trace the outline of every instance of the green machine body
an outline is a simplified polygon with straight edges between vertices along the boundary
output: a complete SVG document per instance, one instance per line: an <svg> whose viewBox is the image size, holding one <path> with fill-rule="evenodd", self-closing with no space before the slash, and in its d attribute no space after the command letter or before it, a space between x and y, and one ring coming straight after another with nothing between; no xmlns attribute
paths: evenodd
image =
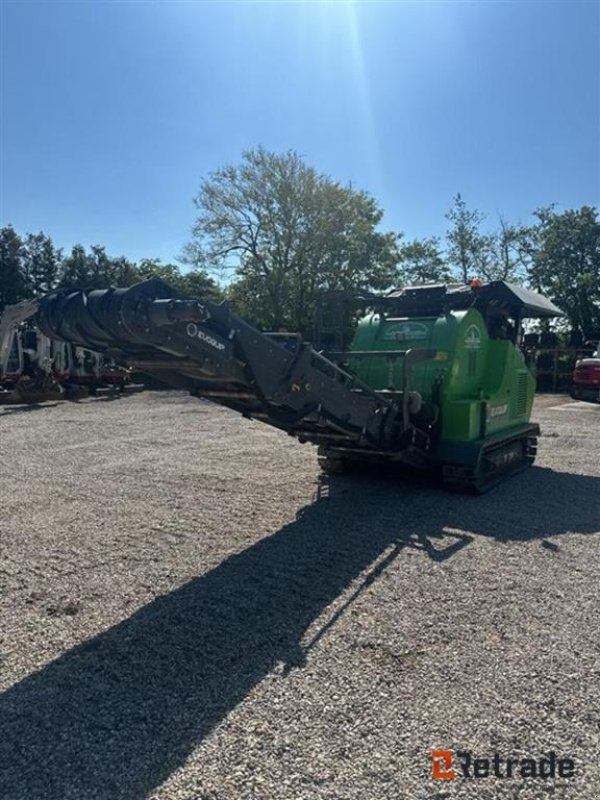
<svg viewBox="0 0 600 800"><path fill-rule="evenodd" d="M535 292L503 282L495 282L485 285L453 286L441 285L410 287L375 300L359 321L346 356L345 367L367 386L384 396L403 398L412 425L427 437L427 447L410 447L390 457L422 467L440 466L446 482L454 488L486 489L503 473L532 464L535 455L538 426L530 422L536 381L528 367L519 346L525 319L554 317L562 313L550 301ZM329 453L333 468L339 468L343 453ZM359 455L346 453L344 458L358 460Z"/></svg>

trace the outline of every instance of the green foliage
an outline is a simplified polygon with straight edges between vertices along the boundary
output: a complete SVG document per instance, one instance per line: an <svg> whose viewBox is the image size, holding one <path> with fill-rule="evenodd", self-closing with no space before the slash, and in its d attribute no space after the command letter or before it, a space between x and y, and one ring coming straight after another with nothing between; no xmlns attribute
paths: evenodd
<svg viewBox="0 0 600 800"><path fill-rule="evenodd" d="M504 280L511 282L521 283L526 280L531 248L532 229L520 224L509 223L500 215L499 226L496 231L484 233L480 229L486 217L477 209L469 209L461 195L457 193L452 207L446 216L451 225L446 234L447 245L446 260L455 280L465 283L470 279L476 277L489 281Z"/></svg>
<svg viewBox="0 0 600 800"><path fill-rule="evenodd" d="M530 254L532 260L529 277L533 285L552 299L566 314L572 329L578 332L584 341L600 339L600 222L595 208L584 206L576 210L570 210L557 214L552 207L538 209L535 213L539 221L533 232Z"/></svg>
<svg viewBox="0 0 600 800"><path fill-rule="evenodd" d="M393 283L398 256L397 234L377 231L383 214L374 199L367 194L341 185L318 173L292 151L278 155L259 148L244 153L240 165L222 167L204 180L195 201L199 214L194 229L194 239L188 248L188 256L194 263L232 272L235 279L227 294L237 309L269 328L307 331L310 327L315 293L318 289L384 288Z"/></svg>
<svg viewBox="0 0 600 800"><path fill-rule="evenodd" d="M0 231L0 310L6 305L14 304L28 297L28 286L22 266L23 252L23 241L11 226L5 226Z"/></svg>
<svg viewBox="0 0 600 800"><path fill-rule="evenodd" d="M0 310L4 305L13 304L22 300L37 297L51 290L56 284L61 262L61 251L55 248L51 239L45 233L28 234L22 239L10 225L2 228L0 234Z"/></svg>
<svg viewBox="0 0 600 800"><path fill-rule="evenodd" d="M500 215L499 220L499 230L490 235L490 257L482 276L489 280L503 280L515 283L525 282L530 264L530 260L532 229L522 225L509 223Z"/></svg>
<svg viewBox="0 0 600 800"><path fill-rule="evenodd" d="M50 237L41 232L20 237L10 225L0 229L0 312L4 306L40 296L56 288L79 289L98 289L116 286L129 286L148 278L158 277L194 299L222 300L222 292L216 283L205 271L197 269L182 273L176 265L163 263L156 259L145 259L135 264L123 257L109 257L104 247L97 245L91 247L88 252L83 245L75 245L67 256L63 257L61 251L55 247Z"/></svg>
<svg viewBox="0 0 600 800"><path fill-rule="evenodd" d="M24 241L22 253L22 269L28 289L28 296L38 297L50 291L56 284L60 271L62 254L60 250L55 247L50 237L40 231L38 234L27 234Z"/></svg>
<svg viewBox="0 0 600 800"><path fill-rule="evenodd" d="M192 299L220 302L223 298L223 294L217 283L203 269L191 269L183 274L175 264L163 264L159 259L142 259L137 266L137 280L143 280L151 278L159 278L188 296Z"/></svg>
<svg viewBox="0 0 600 800"><path fill-rule="evenodd" d="M144 280L154 278L158 278L171 285L181 290L181 274L178 267L172 264L164 264L158 259L142 259L137 266L137 280Z"/></svg>
<svg viewBox="0 0 600 800"><path fill-rule="evenodd" d="M263 303L263 298L269 295L269 284L260 276L255 277L241 277L231 283L226 289L225 297L236 313L252 324L264 330L288 330L287 325L273 322L273 318L270 308Z"/></svg>
<svg viewBox="0 0 600 800"><path fill-rule="evenodd" d="M206 271L199 269L193 269L181 275L182 290L186 295L193 299L202 300L208 300L214 302L221 302L224 298L223 292L215 281L210 277Z"/></svg>
<svg viewBox="0 0 600 800"><path fill-rule="evenodd" d="M435 237L416 239L401 246L399 252L400 256L399 275L402 285L416 285L424 283L440 283L449 282L453 279L440 248L439 238Z"/></svg>
<svg viewBox="0 0 600 800"><path fill-rule="evenodd" d="M481 224L485 218L478 210L469 210L460 193L454 197L453 205L446 215L446 219L451 223L446 235L447 245L447 261L461 282L466 283L472 278L486 275L486 271L491 265L491 259L492 237L481 233L480 228Z"/></svg>
<svg viewBox="0 0 600 800"><path fill-rule="evenodd" d="M135 264L123 257L109 257L104 247L75 245L65 257L44 232L19 236L11 225L0 228L0 307L39 296L55 288L101 288L130 285L149 278L159 278L193 299L219 301L225 297L248 321L267 329L311 331L315 294L321 290L382 290L426 282L465 282L474 277L527 283L552 299L566 314L562 325L573 340L600 340L600 222L595 208L587 206L557 214L553 207L537 209L533 226L509 223L501 216L496 230L483 233L484 214L469 207L459 193L446 217L449 222L445 250L436 236L402 243L400 234L379 231L383 213L371 195L338 183L316 172L294 151L278 155L260 148L244 153L240 164L219 169L202 182L196 202L199 213L187 254L194 268L183 273L177 265L146 258ZM207 271L228 271L233 277L224 292Z"/></svg>
<svg viewBox="0 0 600 800"><path fill-rule="evenodd" d="M92 246L88 254L82 245L75 245L72 249L71 254L63 260L61 270L60 279L58 284L60 288L88 288L92 289L107 288L113 286L130 286L139 279L135 265L124 258L112 258L107 255L104 247L97 245Z"/></svg>

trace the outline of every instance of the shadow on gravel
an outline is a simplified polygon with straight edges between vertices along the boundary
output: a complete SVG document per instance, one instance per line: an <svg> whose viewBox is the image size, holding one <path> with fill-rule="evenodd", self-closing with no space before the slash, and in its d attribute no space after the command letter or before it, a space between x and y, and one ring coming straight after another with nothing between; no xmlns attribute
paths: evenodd
<svg viewBox="0 0 600 800"><path fill-rule="evenodd" d="M294 522L169 594L156 599L128 619L70 651L0 696L0 797L9 800L142 800L184 762L194 747L280 662L290 668L303 662L302 638L308 626L362 573L361 580L346 604L370 584L405 547L417 547L439 562L450 557L474 538L462 530L506 540L548 536L574 530L584 533L598 529L598 480L536 468L482 498L453 496L420 484L409 486L357 477L323 481L315 502L302 510ZM308 646L312 647L345 610L342 606ZM540 551L540 557L561 557Z"/></svg>
<svg viewBox="0 0 600 800"><path fill-rule="evenodd" d="M47 409L55 407L64 401L58 401L56 402L49 402L28 404L0 405L0 419L5 415L35 411Z"/></svg>
<svg viewBox="0 0 600 800"><path fill-rule="evenodd" d="M433 521L442 520L442 529L457 529L491 537L500 541L542 539L568 533L600 533L600 478L535 466L505 480L482 497L449 493L435 478L426 478L420 473L409 474L401 470L389 469L379 470L377 477L387 489L385 502L388 508L393 504L400 515L407 498L406 492L421 492L431 485L428 502L410 522L413 532L420 531L425 550L440 533ZM555 544L547 549L559 550ZM376 509L374 523L379 519ZM340 481L339 485L343 491L344 482Z"/></svg>

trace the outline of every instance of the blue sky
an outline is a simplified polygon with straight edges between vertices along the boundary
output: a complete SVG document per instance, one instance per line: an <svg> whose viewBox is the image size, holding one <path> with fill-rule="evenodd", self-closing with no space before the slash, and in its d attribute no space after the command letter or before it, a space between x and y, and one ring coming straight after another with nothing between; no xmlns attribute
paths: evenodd
<svg viewBox="0 0 600 800"><path fill-rule="evenodd" d="M600 202L600 4L594 2L351 2L319 0L312 2L34 2L2 0L2 113L0 223L12 223L19 232L45 230L65 249L77 242L106 244L109 254L173 260L189 237L194 215L193 199L202 176L257 144L279 151L294 148L319 170L371 192L385 209L383 228L403 231L408 238L445 232L444 215L456 191L487 214L491 225L499 211L509 219L526 221L534 208L556 202L561 209Z"/></svg>

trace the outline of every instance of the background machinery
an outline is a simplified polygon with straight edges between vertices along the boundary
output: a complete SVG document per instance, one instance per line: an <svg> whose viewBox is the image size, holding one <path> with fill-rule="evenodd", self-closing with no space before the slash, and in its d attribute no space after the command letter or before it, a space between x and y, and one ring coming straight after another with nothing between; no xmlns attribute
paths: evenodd
<svg viewBox="0 0 600 800"><path fill-rule="evenodd" d="M132 381L130 370L97 352L46 336L35 324L35 318L38 308L38 301L25 301L4 309L0 318L0 404L32 404L50 400L75 399L91 394L95 396L110 395L140 391L145 387Z"/></svg>
<svg viewBox="0 0 600 800"><path fill-rule="evenodd" d="M262 333L233 313L227 305L189 300L160 280L152 279L126 289L54 292L40 299L36 325L49 337L126 361L133 369L237 411L246 417L276 426L301 441L317 444L323 469L338 473L358 463L398 463L439 473L448 487L463 491L484 492L503 475L530 465L535 457L538 426L529 422L535 383L517 346L523 318L549 318L562 313L551 302L533 292L501 282L475 286L434 285L408 288L383 296L361 295L366 312L356 328L349 349L326 353L315 349L299 335Z"/></svg>
<svg viewBox="0 0 600 800"><path fill-rule="evenodd" d="M593 402L600 403L600 343L598 343L597 350L592 353L591 357L581 359L577 362L572 376L573 382L570 393L572 398L589 402Z"/></svg>
<svg viewBox="0 0 600 800"><path fill-rule="evenodd" d="M37 311L37 301L26 301L5 308L0 319L0 404L28 404L63 398L63 391L52 372L52 341L32 326L27 326L27 322Z"/></svg>
<svg viewBox="0 0 600 800"><path fill-rule="evenodd" d="M54 341L52 350L54 375L64 389L69 400L90 395L97 397L109 395L126 394L143 390L143 384L133 382L130 369L117 364L111 359L98 352L66 342Z"/></svg>

